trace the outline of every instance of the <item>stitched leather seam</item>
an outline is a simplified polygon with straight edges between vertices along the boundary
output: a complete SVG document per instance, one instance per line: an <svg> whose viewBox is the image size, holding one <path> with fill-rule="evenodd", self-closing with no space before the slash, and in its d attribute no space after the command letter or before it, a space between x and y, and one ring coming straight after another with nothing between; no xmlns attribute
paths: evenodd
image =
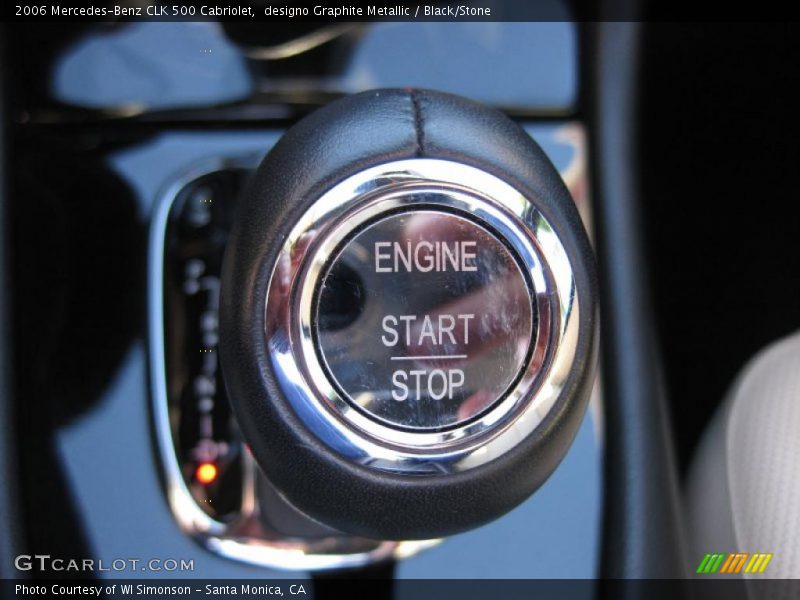
<svg viewBox="0 0 800 600"><path fill-rule="evenodd" d="M418 92L415 90L410 90L410 96L413 113L413 118L417 145L415 155L421 158L424 154L424 135L422 111Z"/></svg>

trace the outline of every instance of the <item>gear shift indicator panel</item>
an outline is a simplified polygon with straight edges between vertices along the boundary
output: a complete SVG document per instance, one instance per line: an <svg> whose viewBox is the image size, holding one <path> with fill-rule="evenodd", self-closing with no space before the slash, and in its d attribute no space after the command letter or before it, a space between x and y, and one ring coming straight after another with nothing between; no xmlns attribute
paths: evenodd
<svg viewBox="0 0 800 600"><path fill-rule="evenodd" d="M438 431L464 424L490 410L511 389L528 363L535 338L537 313L531 284L513 250L496 235L467 214L426 208L380 215L341 243L323 274L316 293L315 344L327 376L354 409L388 427L417 431Z"/></svg>

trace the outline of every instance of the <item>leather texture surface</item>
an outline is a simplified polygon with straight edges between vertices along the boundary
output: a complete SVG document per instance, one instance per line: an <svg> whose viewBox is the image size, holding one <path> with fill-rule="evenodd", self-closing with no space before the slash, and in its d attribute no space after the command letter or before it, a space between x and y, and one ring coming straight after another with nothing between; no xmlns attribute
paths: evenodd
<svg viewBox="0 0 800 600"><path fill-rule="evenodd" d="M686 494L694 556L701 556L710 549L729 549L745 552L766 552L774 554L763 574L741 574L747 578L800 579L800 483L800 346L800 331L772 345L758 354L742 372L703 438L690 469ZM770 587L768 591L777 597L782 590L786 598L798 596L800 581L786 582L786 588ZM752 588L751 598L767 597L766 590Z"/></svg>
<svg viewBox="0 0 800 600"><path fill-rule="evenodd" d="M639 212L641 201L636 178L640 151L636 129L640 24L635 21L616 22L612 20L593 24L594 44L590 47L594 62L587 87L594 101L592 151L596 171L594 209L602 283L601 297L603 385L605 417L604 527L600 574L604 579L600 592L601 598L634 599L649 597L647 587L613 584L617 578L684 578L686 574L682 518L666 396L660 370L661 361L653 322L653 308L647 284L647 267ZM628 3L611 1L605 10L611 13Z"/></svg>
<svg viewBox="0 0 800 600"><path fill-rule="evenodd" d="M378 90L347 97L320 109L291 128L265 158L242 197L224 261L221 301L221 358L230 397L247 441L264 472L292 503L307 514L342 531L382 539L419 539L448 535L480 525L512 509L539 487L563 458L582 420L592 383L598 342L596 307L597 285L592 252L575 207L558 173L535 142L524 131L501 113L459 97L423 90ZM352 174L384 162L417 157L440 158L473 165L508 181L532 200L554 227L573 264L581 310L576 362L561 397L542 424L513 450L486 465L455 476L406 476L389 474L351 464L311 436L283 398L270 368L264 332L264 299L279 249L298 217L326 190Z"/></svg>

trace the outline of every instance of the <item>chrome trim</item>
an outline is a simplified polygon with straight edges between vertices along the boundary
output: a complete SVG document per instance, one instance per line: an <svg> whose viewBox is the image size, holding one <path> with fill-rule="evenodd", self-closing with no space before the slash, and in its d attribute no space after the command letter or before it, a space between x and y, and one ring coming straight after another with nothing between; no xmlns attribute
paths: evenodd
<svg viewBox="0 0 800 600"><path fill-rule="evenodd" d="M165 354L163 286L164 242L170 210L179 192L193 181L211 173L233 167L254 168L259 157L237 159L210 160L173 181L158 198L150 227L148 255L149 361L153 420L169 506L180 528L206 548L224 557L270 568L297 571L339 569L357 567L384 560L405 558L437 544L441 540L409 541L374 541L345 535L325 537L310 540L276 539L276 534L267 531L259 518L253 482L257 468L249 456L245 454L243 498L240 517L230 523L223 523L212 518L195 502L183 478L174 447L169 415Z"/></svg>
<svg viewBox="0 0 800 600"><path fill-rule="evenodd" d="M412 474L453 473L477 467L507 453L539 426L556 402L572 368L578 335L579 307L571 263L556 233L531 199L497 177L462 163L432 159L412 159L382 164L353 175L323 194L302 216L285 241L272 272L265 304L265 332L272 369L287 401L311 432L330 448L351 461L378 470ZM518 382L481 417L450 429L434 432L401 430L378 422L357 411L330 381L313 345L314 293L328 263L338 247L355 229L391 211L410 210L421 206L451 210L466 216L500 235L513 248L532 283L538 315L538 329L533 350Z"/></svg>
<svg viewBox="0 0 800 600"><path fill-rule="evenodd" d="M271 46L254 47L250 46L240 46L244 55L253 60L273 61L291 58L314 49L345 35L359 31L364 26L354 23L347 23L325 26L285 42Z"/></svg>

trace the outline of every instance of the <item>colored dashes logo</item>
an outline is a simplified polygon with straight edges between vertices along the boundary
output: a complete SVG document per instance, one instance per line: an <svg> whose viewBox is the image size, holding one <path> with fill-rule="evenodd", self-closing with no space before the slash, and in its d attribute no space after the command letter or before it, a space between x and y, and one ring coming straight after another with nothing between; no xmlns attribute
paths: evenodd
<svg viewBox="0 0 800 600"><path fill-rule="evenodd" d="M774 555L770 553L714 553L712 554L706 554L697 568L696 573L701 574L736 574L745 573L752 574L763 573Z"/></svg>

